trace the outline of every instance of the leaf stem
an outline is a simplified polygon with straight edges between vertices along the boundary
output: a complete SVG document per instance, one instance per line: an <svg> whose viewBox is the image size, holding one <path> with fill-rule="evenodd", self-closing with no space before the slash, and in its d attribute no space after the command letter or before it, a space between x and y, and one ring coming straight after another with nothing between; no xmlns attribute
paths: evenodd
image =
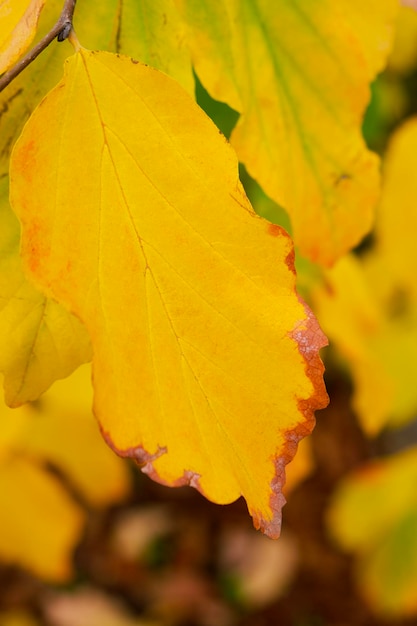
<svg viewBox="0 0 417 626"><path fill-rule="evenodd" d="M31 62L35 60L40 53L57 37L60 42L66 39L72 27L72 19L75 7L76 0L65 0L64 6L58 20L46 36L42 39L9 70L0 77L0 92L11 83L11 81L21 73Z"/></svg>

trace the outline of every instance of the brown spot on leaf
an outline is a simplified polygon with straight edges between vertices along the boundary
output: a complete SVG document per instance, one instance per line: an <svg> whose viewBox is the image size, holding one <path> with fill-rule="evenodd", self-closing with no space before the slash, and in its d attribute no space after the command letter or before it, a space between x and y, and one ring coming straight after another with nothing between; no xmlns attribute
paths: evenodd
<svg viewBox="0 0 417 626"><path fill-rule="evenodd" d="M341 173L341 174L335 177L335 181L334 183L335 187L352 180L352 176L350 174L346 173Z"/></svg>
<svg viewBox="0 0 417 626"><path fill-rule="evenodd" d="M167 453L167 447L159 447L157 451L153 454L148 452L141 446L127 448L123 450L119 449L114 443L109 433L103 430L100 425L102 435L108 446L120 457L133 459L141 468L144 472L144 467L153 462L163 454Z"/></svg>
<svg viewBox="0 0 417 626"><path fill-rule="evenodd" d="M277 237L282 235L283 231L282 227L278 225L270 223L268 226L267 230L270 235Z"/></svg>

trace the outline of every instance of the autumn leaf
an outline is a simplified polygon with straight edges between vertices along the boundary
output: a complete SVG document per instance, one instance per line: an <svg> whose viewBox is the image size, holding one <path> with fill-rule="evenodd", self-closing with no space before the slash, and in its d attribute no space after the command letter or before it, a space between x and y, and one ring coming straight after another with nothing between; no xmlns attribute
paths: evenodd
<svg viewBox="0 0 417 626"><path fill-rule="evenodd" d="M134 457L152 478L169 485L191 484L216 503L228 503L244 495L256 526L275 537L279 534L285 464L295 455L297 441L313 428L313 411L327 403L318 351L325 341L316 321L296 295L292 243L285 233L255 215L239 183L236 157L214 125L176 82L159 72L121 56L81 49L66 62L64 79L38 106L14 148L11 165L11 202L22 223L22 254L28 270L43 291L69 308L85 323L93 343L94 408L107 442L121 455Z"/></svg>
<svg viewBox="0 0 417 626"><path fill-rule="evenodd" d="M417 449L413 447L395 455L370 463L349 475L339 484L333 496L327 516L327 524L332 537L345 550L354 554L356 562L355 575L359 590L374 610L385 617L416 614L417 610L415 583L417 572L417 546L415 529L417 521L417 504L415 487L417 478Z"/></svg>
<svg viewBox="0 0 417 626"><path fill-rule="evenodd" d="M28 48L36 33L37 25L40 14L45 4L45 0L32 0L29 2L26 0L3 0L0 5L0 74L4 73L13 66L13 65Z"/></svg>
<svg viewBox="0 0 417 626"><path fill-rule="evenodd" d="M287 210L291 218L295 242L303 255L320 264L329 265L350 249L370 230L379 189L378 158L367 150L361 135L362 118L369 99L369 83L384 64L391 38L392 24L397 8L395 0L361 2L360 9L350 2L335 3L327 0L311 3L300 0L290 2L248 1L175 0L189 26L189 41L197 74L211 95L242 113L231 139L239 158L270 197Z"/></svg>
<svg viewBox="0 0 417 626"><path fill-rule="evenodd" d="M94 509L116 503L126 497L130 487L128 466L108 449L99 435L90 409L92 393L88 365L49 390L36 405L27 404L18 409L10 409L0 403L0 486L2 497L0 503L0 557L2 561L26 568L44 579L59 582L69 579L73 574L72 553L79 539L86 520L86 513L80 505L81 500ZM73 496L75 492L78 497L77 502ZM52 466L55 472L47 470Z"/></svg>
<svg viewBox="0 0 417 626"><path fill-rule="evenodd" d="M393 41L396 35L399 8L397 2L374 0L368 0L359 4L353 3L349 0L340 0L337 6L343 18L350 26L359 45L363 58L367 65L368 78L371 82L378 73L384 69L391 54Z"/></svg>
<svg viewBox="0 0 417 626"><path fill-rule="evenodd" d="M39 404L35 408L19 438L19 449L23 452L45 459L63 472L90 506L99 507L119 502L128 495L130 485L128 465L113 454L100 437L91 411L93 395L90 364L78 368L70 377L55 383L42 398Z"/></svg>
<svg viewBox="0 0 417 626"><path fill-rule="evenodd" d="M410 74L415 68L417 61L417 12L410 7L406 6L401 6L399 12L395 32L395 37L392 50L388 60L388 69L392 72L405 75Z"/></svg>
<svg viewBox="0 0 417 626"><path fill-rule="evenodd" d="M417 199L417 169L415 159L417 148L417 119L413 118L402 126L394 135L384 160L384 183L374 233L375 245L362 259L347 256L325 273L325 282L313 288L311 293L314 309L323 328L350 366L354 382L354 394L353 403L365 432L374 437L385 425L398 426L414 419L417 408L417 388L415 384L415 369L409 365L417 359L417 294L416 283L417 259L414 233L417 227L415 207Z"/></svg>
<svg viewBox="0 0 417 626"><path fill-rule="evenodd" d="M8 462L2 464L0 474L0 489L2 494L1 515L0 552L3 561L19 565L37 573L48 580L61 581L67 580L72 571L71 558L71 550L79 537L84 519L83 513L78 506L62 488L58 480L38 465L22 457L12 457Z"/></svg>
<svg viewBox="0 0 417 626"><path fill-rule="evenodd" d="M190 54L187 44L185 32L185 26L178 13L173 0L145 0L141 2L134 0L123 0L114 4L115 10L113 37L107 50L121 52L163 71L170 76L176 79L190 94L194 94L194 81ZM90 9L92 17L95 10L94 5L90 5Z"/></svg>
<svg viewBox="0 0 417 626"><path fill-rule="evenodd" d="M74 18L75 26L79 39L88 40L91 48L125 53L160 69L180 82L185 89L192 93L194 85L190 55L184 36L184 27L171 0L160 0L157 4L151 0L140 2L133 0L107 0L99 3L87 2L78 2ZM54 42L0 93L0 172L7 171L11 149L32 111L61 78L63 61L72 53L72 47L66 43ZM38 34L42 38L52 29L62 8L63 0L48 0L43 12ZM136 29L140 27L140 37Z"/></svg>
<svg viewBox="0 0 417 626"><path fill-rule="evenodd" d="M389 268L390 278L396 281L399 288L407 292L410 298L415 302L417 298L417 287L415 278L417 265L417 258L414 233L417 226L417 218L415 209L417 198L417 182L416 178L417 168L415 157L417 146L417 117L414 116L401 126L392 136L384 161L384 185L375 228L375 236L377 240L375 255L383 259Z"/></svg>
<svg viewBox="0 0 417 626"><path fill-rule="evenodd" d="M0 181L0 370L4 375L5 402L10 406L19 406L25 402L37 399L55 380L66 377L82 363L91 360L91 347L89 337L85 329L79 321L60 305L46 297L34 288L25 276L19 254L20 232L18 221L11 210L8 200L8 177L4 176Z"/></svg>
<svg viewBox="0 0 417 626"><path fill-rule="evenodd" d="M384 341L386 327L383 313L373 295L365 275L360 261L352 255L348 255L325 273L325 280L314 286L311 291L313 307L321 323L331 339L332 344L350 365L354 382L353 406L366 433L372 436L379 432L387 422L394 395L393 383L384 365L378 357L373 348L378 339Z"/></svg>

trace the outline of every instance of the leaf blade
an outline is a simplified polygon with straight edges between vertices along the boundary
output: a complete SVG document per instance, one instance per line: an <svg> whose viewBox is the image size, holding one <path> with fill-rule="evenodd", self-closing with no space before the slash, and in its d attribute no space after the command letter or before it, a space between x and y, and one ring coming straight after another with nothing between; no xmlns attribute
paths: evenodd
<svg viewBox="0 0 417 626"><path fill-rule="evenodd" d="M94 351L95 409L108 442L120 454L135 457L156 480L173 485L190 483L215 502L227 503L244 494L256 524L275 537L279 532L284 466L295 453L297 440L312 430L314 410L327 402L318 350L325 341L316 321L296 296L291 242L284 232L255 216L238 181L236 157L226 142L185 91L165 75L118 55L81 50L66 63L66 76L37 109L17 143L11 160L12 203L23 225L22 251L29 271L44 290L75 311L89 329ZM119 109L115 108L109 85L119 96ZM242 430L240 414L247 425ZM295 383L286 371L294 372Z"/></svg>

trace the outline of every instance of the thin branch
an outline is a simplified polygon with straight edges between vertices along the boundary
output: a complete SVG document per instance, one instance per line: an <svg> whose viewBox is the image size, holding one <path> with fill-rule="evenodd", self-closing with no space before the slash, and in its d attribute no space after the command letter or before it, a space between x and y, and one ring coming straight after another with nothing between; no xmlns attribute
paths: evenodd
<svg viewBox="0 0 417 626"><path fill-rule="evenodd" d="M76 0L65 0L65 4L58 20L48 34L40 41L9 70L0 77L0 92L11 83L11 81L23 71L31 62L35 60L40 53L57 37L60 42L67 38L72 26L72 19L75 7Z"/></svg>

